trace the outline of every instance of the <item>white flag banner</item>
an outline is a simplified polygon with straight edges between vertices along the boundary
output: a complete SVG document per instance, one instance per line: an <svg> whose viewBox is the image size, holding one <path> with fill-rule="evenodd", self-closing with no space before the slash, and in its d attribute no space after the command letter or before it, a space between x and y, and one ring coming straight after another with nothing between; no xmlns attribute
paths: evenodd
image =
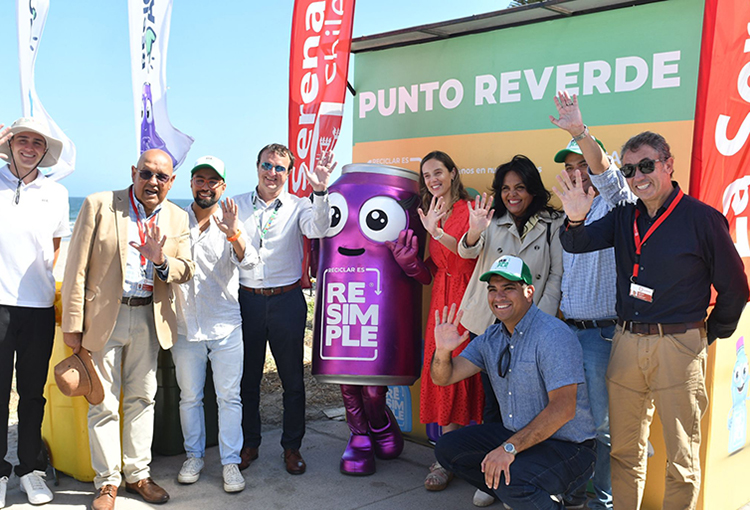
<svg viewBox="0 0 750 510"><path fill-rule="evenodd" d="M183 162L194 139L174 128L169 120L166 97L167 86L166 75L166 63L172 5L172 0L128 0L132 77L139 154L149 149L156 148L163 150L171 155L175 169Z"/></svg>
<svg viewBox="0 0 750 510"><path fill-rule="evenodd" d="M47 170L44 174L55 180L59 180L72 173L75 167L76 149L73 143L56 124L45 109L40 100L35 89L35 63L39 46L46 21L49 8L49 0L17 0L17 16L19 63L23 117L32 117L46 125L51 135L63 142L63 150L57 164Z"/></svg>

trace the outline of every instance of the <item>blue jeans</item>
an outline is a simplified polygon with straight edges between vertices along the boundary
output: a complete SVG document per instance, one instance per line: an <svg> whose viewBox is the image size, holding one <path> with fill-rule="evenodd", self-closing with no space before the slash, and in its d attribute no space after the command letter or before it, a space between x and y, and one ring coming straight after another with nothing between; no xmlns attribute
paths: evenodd
<svg viewBox="0 0 750 510"><path fill-rule="evenodd" d="M596 441L592 440L580 443L548 439L518 454L510 467L510 485L505 485L505 477L501 478L498 488L493 491L486 486L484 475L481 470L481 462L490 451L498 447L514 434L500 423L491 423L463 428L446 434L440 438L435 449L436 458L442 466L481 490L492 494L515 510L534 509L554 509L563 510L563 504L552 500L550 495L565 494L584 484L592 476L596 454Z"/></svg>
<svg viewBox="0 0 750 510"><path fill-rule="evenodd" d="M242 423L242 403L240 397L240 387L243 371L243 350L242 331L240 326L223 339L211 341L189 341L181 334L171 350L176 372L176 377L180 390L180 417L185 449L188 457L204 457L206 437L203 398L207 362L210 358L218 406L219 436L219 446L222 465L241 463L240 452L243 444Z"/></svg>
<svg viewBox="0 0 750 510"><path fill-rule="evenodd" d="M580 329L570 324L570 329L577 335L583 351L583 358L585 377L591 409L597 429L597 457L594 476L592 480L595 493L595 498L588 502L590 509L609 510L613 509L610 464L610 439L608 401L608 394L605 377L607 370L615 327ZM580 490L578 495L585 498L585 484Z"/></svg>

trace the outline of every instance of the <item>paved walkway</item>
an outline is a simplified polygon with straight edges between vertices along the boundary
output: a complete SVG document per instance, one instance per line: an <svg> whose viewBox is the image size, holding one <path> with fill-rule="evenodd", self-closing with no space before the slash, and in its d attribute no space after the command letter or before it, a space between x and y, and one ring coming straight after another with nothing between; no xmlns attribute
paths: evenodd
<svg viewBox="0 0 750 510"><path fill-rule="evenodd" d="M280 429L265 431L259 457L244 473L247 485L243 492L229 495L223 491L221 468L218 447L208 448L206 456L206 466L199 481L191 485L181 485L175 480L185 456L156 456L152 463L152 477L169 492L171 499L163 508L204 510L261 509L307 510L324 509L363 509L374 510L411 509L450 510L461 508L474 508L471 501L475 489L461 480L454 480L444 492L428 492L423 487L423 481L434 458L433 449L407 441L401 457L390 461L378 461L376 474L365 477L343 476L339 471L339 460L347 441L349 430L343 421L322 420L309 422L301 452L308 466L305 475L293 476L285 472L281 456ZM94 494L93 485L59 474L59 486L50 485L55 495L54 501L42 507L32 507L20 490L15 475L10 479L6 503L9 509L34 508L55 509L88 508ZM123 486L116 501L116 510L152 508L125 491ZM502 505L496 504L490 508L502 509ZM48 480L53 479L49 469Z"/></svg>
<svg viewBox="0 0 750 510"><path fill-rule="evenodd" d="M206 456L206 465L199 481L191 485L179 485L175 479L185 456L156 456L152 463L152 476L172 497L163 509L226 510L240 509L329 510L349 510L356 509L379 510L409 509L447 510L476 508L470 503L475 489L462 480L455 479L443 492L427 492L422 485L429 466L434 460L432 448L406 441L405 450L399 459L378 462L376 474L365 477L350 477L339 473L339 459L350 433L344 422L328 420L309 421L302 451L308 467L305 475L293 476L286 473L281 457L280 429L265 430L259 458L244 473L247 485L243 492L229 495L223 491L221 469L218 447L208 448ZM42 507L32 507L20 490L15 475L10 479L6 501L7 509L88 509L94 493L93 486L59 473L59 486L50 485L55 495L54 501ZM153 508L134 495L126 493L123 486L116 501L116 510L131 510ZM502 505L495 503L489 508L502 510ZM750 510L749 504L739 510ZM53 480L49 469L48 480Z"/></svg>

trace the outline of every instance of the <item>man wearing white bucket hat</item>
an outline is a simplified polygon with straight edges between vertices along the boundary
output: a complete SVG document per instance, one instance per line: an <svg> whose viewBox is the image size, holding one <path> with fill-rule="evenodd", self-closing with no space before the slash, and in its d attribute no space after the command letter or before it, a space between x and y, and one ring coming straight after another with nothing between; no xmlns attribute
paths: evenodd
<svg viewBox="0 0 750 510"><path fill-rule="evenodd" d="M0 170L0 217L5 219L0 235L0 370L0 508L5 506L5 496L12 465L4 459L7 449L8 406L15 355L17 386L20 399L18 411L19 425L18 453L19 463L14 472L20 477L20 486L31 504L43 504L52 500L53 496L44 481L45 464L39 460L41 447L41 430L45 401L43 395L55 332L55 282L52 272L59 250L61 238L70 234L68 192L62 185L44 176L38 168L55 165L62 151L62 142L52 137L45 126L32 118L20 118L8 129L0 131L0 157L8 161Z"/></svg>

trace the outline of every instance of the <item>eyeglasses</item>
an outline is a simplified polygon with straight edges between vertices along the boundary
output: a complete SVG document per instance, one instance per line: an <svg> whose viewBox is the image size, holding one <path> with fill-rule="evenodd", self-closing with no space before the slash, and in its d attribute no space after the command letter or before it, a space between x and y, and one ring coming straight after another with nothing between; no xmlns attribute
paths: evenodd
<svg viewBox="0 0 750 510"><path fill-rule="evenodd" d="M224 181L220 179L209 179L207 180L201 177L192 177L192 181L195 187L199 188L203 188L205 184L208 184L208 188L212 190L220 186Z"/></svg>
<svg viewBox="0 0 750 510"><path fill-rule="evenodd" d="M145 181L150 181L153 176L156 176L157 180L161 183L166 184L171 178L171 176L163 173L155 173L145 169L143 170L139 170L138 173L140 178Z"/></svg>
<svg viewBox="0 0 750 510"><path fill-rule="evenodd" d="M510 368L511 356L510 343L505 348L501 354L499 361L498 368L498 373L501 378L504 378L507 374Z"/></svg>
<svg viewBox="0 0 750 510"><path fill-rule="evenodd" d="M620 170L625 178L630 178L634 176L636 172L636 169L640 170L642 174L648 174L652 173L655 169L655 163L664 161L659 159L655 160L649 158L645 158L636 164L626 164L621 166Z"/></svg>
<svg viewBox="0 0 750 510"><path fill-rule="evenodd" d="M287 171L287 168L284 167L280 165L273 166L270 162L264 162L261 164L261 168L266 171L269 171L274 170L278 173L283 173Z"/></svg>

